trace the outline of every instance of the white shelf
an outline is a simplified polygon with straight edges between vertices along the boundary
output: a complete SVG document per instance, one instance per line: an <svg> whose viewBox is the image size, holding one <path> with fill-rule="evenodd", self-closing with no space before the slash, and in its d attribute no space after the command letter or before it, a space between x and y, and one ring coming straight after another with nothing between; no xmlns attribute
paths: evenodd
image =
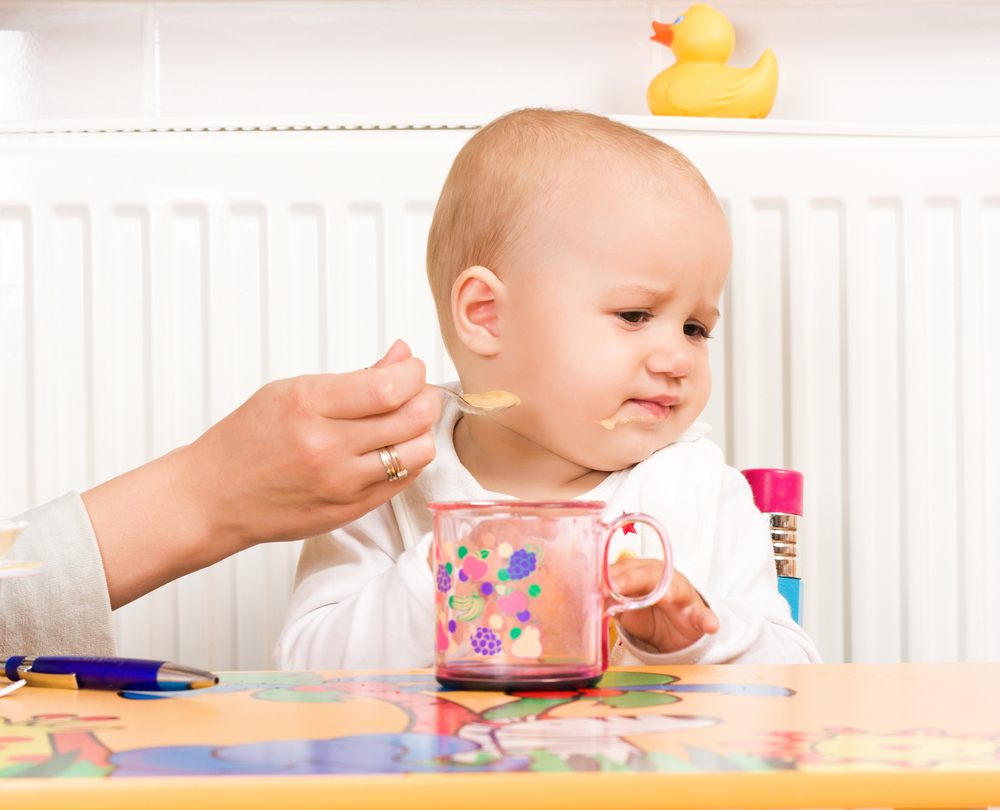
<svg viewBox="0 0 1000 810"><path fill-rule="evenodd" d="M66 134L79 133L336 131L369 130L474 130L483 126L502 112L471 114L368 114L325 116L312 115L244 117L176 117L166 118L29 120L0 124L0 135ZM827 122L773 119L747 119L636 115L614 115L614 119L642 130L717 133L775 134L830 136L936 138L1000 138L1000 124L888 124L853 122Z"/></svg>

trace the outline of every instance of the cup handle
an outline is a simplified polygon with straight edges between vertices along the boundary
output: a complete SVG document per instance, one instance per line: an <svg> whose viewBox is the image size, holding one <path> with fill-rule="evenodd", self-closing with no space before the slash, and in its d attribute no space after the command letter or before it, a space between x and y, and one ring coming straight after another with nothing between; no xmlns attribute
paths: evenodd
<svg viewBox="0 0 1000 810"><path fill-rule="evenodd" d="M629 610L640 609L654 604L661 599L669 584L673 573L672 549L666 530L660 522L651 516L641 513L627 513L617 518L605 527L603 575L606 588L611 597L619 603L606 607L605 613L610 616ZM654 530L663 548L664 553L663 560L664 564L660 580L650 593L639 597L628 597L617 593L611 585L610 574L610 540L615 531L622 526L633 522L646 524Z"/></svg>

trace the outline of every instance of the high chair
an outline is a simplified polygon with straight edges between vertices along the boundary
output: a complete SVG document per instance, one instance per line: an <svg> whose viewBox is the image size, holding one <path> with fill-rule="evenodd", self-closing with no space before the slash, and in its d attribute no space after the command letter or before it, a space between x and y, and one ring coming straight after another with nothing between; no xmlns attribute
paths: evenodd
<svg viewBox="0 0 1000 810"><path fill-rule="evenodd" d="M797 520L802 514L803 475L799 472L779 469L748 469L742 471L752 490L755 503L766 519L772 540L779 591L789 604L793 619L799 624L802 608L801 579L796 576L796 540Z"/></svg>

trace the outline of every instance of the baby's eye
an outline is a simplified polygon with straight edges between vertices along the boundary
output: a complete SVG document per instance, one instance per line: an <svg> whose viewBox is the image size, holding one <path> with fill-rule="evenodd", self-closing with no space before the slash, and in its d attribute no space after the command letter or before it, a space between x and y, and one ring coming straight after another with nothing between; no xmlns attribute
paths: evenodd
<svg viewBox="0 0 1000 810"><path fill-rule="evenodd" d="M646 322L650 317L649 312L642 310L631 310L627 311L620 311L615 314L629 324L638 324Z"/></svg>
<svg viewBox="0 0 1000 810"><path fill-rule="evenodd" d="M685 335L698 338L706 339L711 337L711 335L705 327L697 323L689 323L684 326Z"/></svg>

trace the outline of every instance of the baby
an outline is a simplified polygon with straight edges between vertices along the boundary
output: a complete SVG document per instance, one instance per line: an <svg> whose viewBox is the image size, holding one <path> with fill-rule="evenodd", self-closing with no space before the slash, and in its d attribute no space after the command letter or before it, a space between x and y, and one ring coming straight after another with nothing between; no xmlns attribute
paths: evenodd
<svg viewBox="0 0 1000 810"><path fill-rule="evenodd" d="M769 538L748 486L696 422L712 390L707 350L731 260L731 240L724 214L704 178L683 155L649 135L593 114L538 109L511 112L480 130L461 150L446 181L430 229L426 264L442 332L465 391L507 390L520 396L521 405L492 417L464 416L447 402L435 433L436 459L408 489L377 510L340 530L305 542L285 626L274 654L277 666L294 669L430 667L434 651L434 579L428 562L431 522L426 503L441 500L584 500L606 502L605 522L625 512L648 512L667 526L677 569L665 598L650 608L622 614L612 664L783 663L819 661L815 646L796 624L778 591ZM633 596L652 590L663 565L638 523L612 538L613 581L618 592Z"/></svg>

